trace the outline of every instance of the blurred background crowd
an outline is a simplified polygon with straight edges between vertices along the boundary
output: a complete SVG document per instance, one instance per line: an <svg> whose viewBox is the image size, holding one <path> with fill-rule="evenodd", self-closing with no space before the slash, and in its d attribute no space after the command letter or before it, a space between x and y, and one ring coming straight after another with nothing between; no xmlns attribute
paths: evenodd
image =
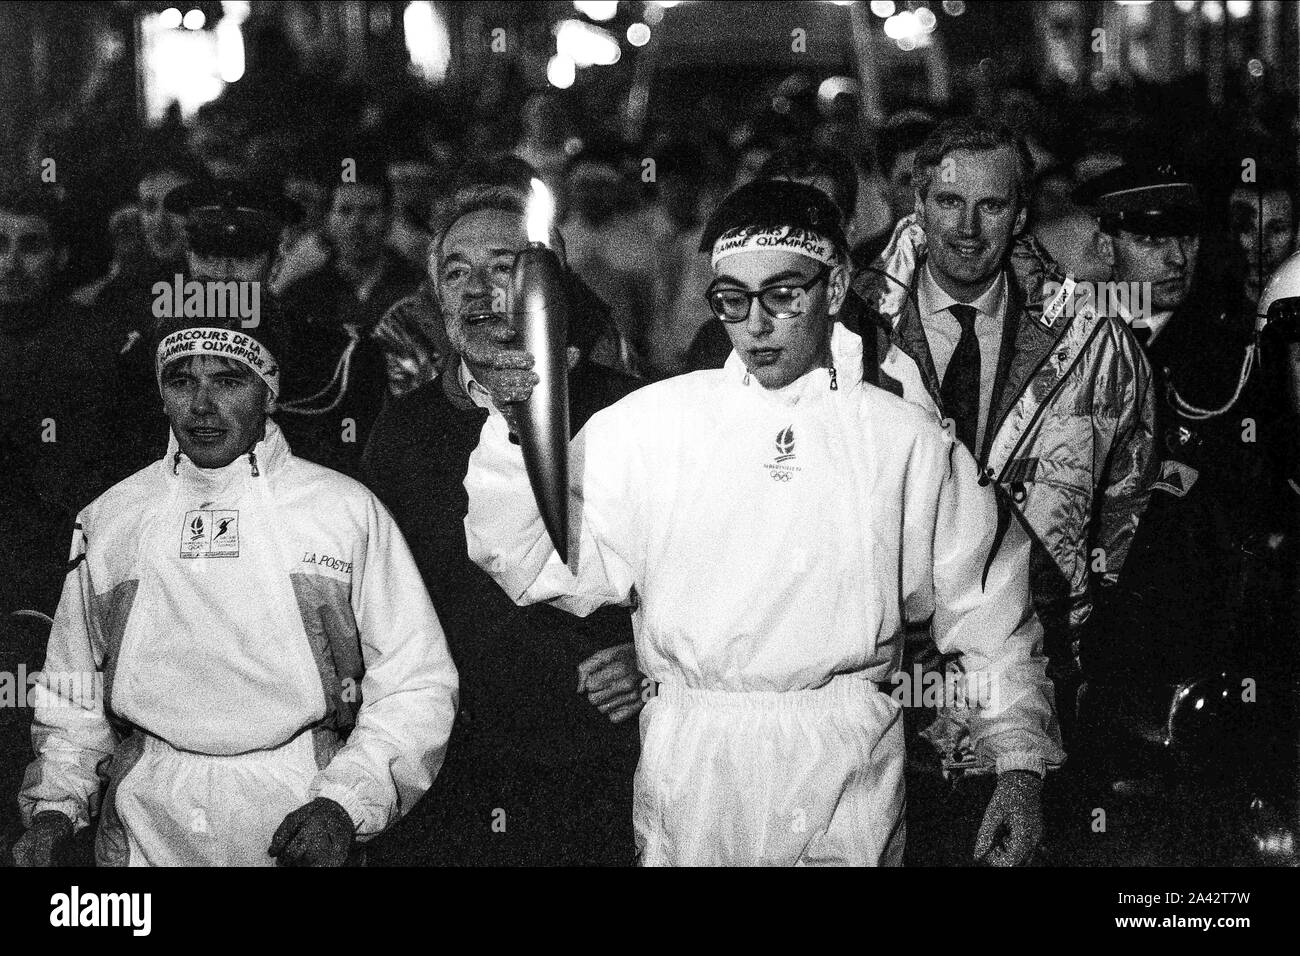
<svg viewBox="0 0 1300 956"><path fill-rule="evenodd" d="M423 273L430 232L465 162L504 150L529 161L559 196L571 265L606 302L621 339L620 361L651 377L683 371L693 335L709 317L692 274L701 219L725 191L755 176L775 153L791 144L834 150L851 172L849 235L864 262L883 244L894 222L912 209L911 162L916 147L939 118L973 111L1008 123L1028 141L1036 164L1031 229L1081 277L1098 266L1078 258L1073 186L1125 161L1174 162L1197 176L1210 203L1211 262L1223 283L1248 291L1290 251L1296 142L1297 9L1281 2L882 2L865 3L426 3L381 2L0 4L5 68L0 79L0 144L6 169L31 175L53 162L71 251L57 282L84 303L103 302L110 281L158 271L184 249L180 221L161 210L161 197L176 183L202 175L247 181L291 196L306 213L285 238L275 286L280 292L331 256L372 257L369 242L391 260L393 284L368 300L373 321ZM349 157L387 183L378 217L338 206L341 161ZM437 330L411 313L392 334L411 347L436 348Z"/></svg>

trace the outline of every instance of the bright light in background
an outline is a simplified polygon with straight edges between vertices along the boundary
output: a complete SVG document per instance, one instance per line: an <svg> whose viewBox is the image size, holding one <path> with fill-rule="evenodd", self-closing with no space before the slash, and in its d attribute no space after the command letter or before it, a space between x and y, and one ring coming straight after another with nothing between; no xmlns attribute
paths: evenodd
<svg viewBox="0 0 1300 956"><path fill-rule="evenodd" d="M223 16L216 26L217 56L219 73L222 80L227 83L233 83L241 79L245 71L245 55L241 25L251 14L251 4L245 0L225 0L222 4Z"/></svg>
<svg viewBox="0 0 1300 956"><path fill-rule="evenodd" d="M563 20L556 29L556 46L558 55L565 57L578 66L611 65L617 62L621 55L621 49L616 37L607 30L575 20Z"/></svg>
<svg viewBox="0 0 1300 956"><path fill-rule="evenodd" d="M203 12L198 9L192 9L184 15L182 23L185 29L195 31L202 30L206 22L206 18Z"/></svg>
<svg viewBox="0 0 1300 956"><path fill-rule="evenodd" d="M1206 21L1216 24L1222 21L1224 17L1224 11L1223 4L1217 0L1209 0L1201 6L1202 13Z"/></svg>
<svg viewBox="0 0 1300 956"><path fill-rule="evenodd" d="M937 27L937 19L933 11L926 7L921 7L915 11L915 15L922 31L926 33L932 32Z"/></svg>
<svg viewBox="0 0 1300 956"><path fill-rule="evenodd" d="M1174 4L1177 10L1185 14L1193 12L1196 8L1197 4L1197 0L1174 0Z"/></svg>
<svg viewBox="0 0 1300 956"><path fill-rule="evenodd" d="M653 0L653 5L665 9L669 9L678 5L682 0Z"/></svg>
<svg viewBox="0 0 1300 956"><path fill-rule="evenodd" d="M251 14L251 3L246 0L226 0L222 4L222 14L212 31L204 31L199 17L189 16L202 11L192 10L184 17L174 8L142 17L141 71L147 120L151 123L160 122L173 102L179 106L183 119L190 121L200 107L220 96L228 83L237 82L245 73L245 51L241 27Z"/></svg>
<svg viewBox="0 0 1300 956"><path fill-rule="evenodd" d="M607 21L616 16L618 5L617 0L574 0L573 5L576 10L595 21L602 22Z"/></svg>
<svg viewBox="0 0 1300 956"><path fill-rule="evenodd" d="M822 81L817 90L817 97L819 104L824 110L828 110L834 103L836 97L842 94L855 94L858 88L856 83L851 79L843 76L831 76Z"/></svg>
<svg viewBox="0 0 1300 956"><path fill-rule="evenodd" d="M896 9L895 3L891 0L872 0L870 7L871 12L878 17L883 18L887 18L893 15Z"/></svg>
<svg viewBox="0 0 1300 956"><path fill-rule="evenodd" d="M1239 19L1247 17L1250 15L1252 5L1251 0L1228 0L1227 5L1227 12L1233 17Z"/></svg>
<svg viewBox="0 0 1300 956"><path fill-rule="evenodd" d="M904 11L886 19L884 26L884 33L889 37L896 40L910 39L914 41L923 31L916 14L911 11Z"/></svg>
<svg viewBox="0 0 1300 956"><path fill-rule="evenodd" d="M148 14L142 18L141 58L146 115L149 122L155 124L163 119L170 104L177 102L184 120L190 120L201 106L217 98L224 89L218 54L218 39L214 32L183 30L163 25L163 15Z"/></svg>
<svg viewBox="0 0 1300 956"><path fill-rule="evenodd" d="M651 37L651 29L647 24L638 22L630 25L627 30L626 35L628 42L635 47L640 47L646 45L649 41Z"/></svg>
<svg viewBox="0 0 1300 956"><path fill-rule="evenodd" d="M961 0L943 0L942 7L945 13L955 17L964 14L967 5Z"/></svg>
<svg viewBox="0 0 1300 956"><path fill-rule="evenodd" d="M427 82L437 83L445 79L451 60L451 38L447 24L433 4L424 0L414 0L406 5L403 16L404 39L413 70Z"/></svg>
<svg viewBox="0 0 1300 956"><path fill-rule="evenodd" d="M567 89L574 83L576 76L576 66L573 60L566 56L558 54L551 57L547 66L547 78L551 85L561 89Z"/></svg>
<svg viewBox="0 0 1300 956"><path fill-rule="evenodd" d="M532 178L531 183L531 192L528 200L525 217L526 231L529 242L548 245L555 214L555 200L546 185L539 178Z"/></svg>

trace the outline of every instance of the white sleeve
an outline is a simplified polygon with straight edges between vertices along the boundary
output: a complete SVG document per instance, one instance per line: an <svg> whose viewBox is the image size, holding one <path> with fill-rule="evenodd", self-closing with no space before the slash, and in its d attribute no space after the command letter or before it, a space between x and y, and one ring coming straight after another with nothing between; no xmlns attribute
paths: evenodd
<svg viewBox="0 0 1300 956"><path fill-rule="evenodd" d="M355 822L359 839L372 838L411 809L431 785L443 763L458 701L458 676L443 631L408 547L390 514L372 497L368 501L367 538L363 564L357 568L352 600L364 665L360 710L346 744L312 783L311 796L332 799L344 807Z"/></svg>
<svg viewBox="0 0 1300 956"><path fill-rule="evenodd" d="M1031 602L1028 576L1030 540L1017 520L1008 514L1000 533L997 502L991 487L978 484L976 464L966 448L946 435L934 453L933 466L941 477L933 532L934 638L941 653L960 653L965 676L966 700L980 705L967 711L975 752L1002 772L1024 768L1041 774L1065 760L1054 705L1054 693L1041 650L1043 631Z"/></svg>
<svg viewBox="0 0 1300 956"><path fill-rule="evenodd" d="M570 444L570 566L565 566L553 548L533 496L520 448L511 443L504 418L493 412L483 427L480 443L471 455L465 485L470 499L465 524L469 558L486 570L518 605L547 602L582 617L605 605L629 603L636 580L644 517L631 482L634 450L622 437L638 434L619 403L593 416Z"/></svg>
<svg viewBox="0 0 1300 956"><path fill-rule="evenodd" d="M31 735L36 759L28 766L18 800L24 826L30 826L33 815L48 810L57 810L71 818L77 831L85 827L98 808L101 780L96 768L116 750L117 737L105 715L102 697L103 641L96 638L98 624L92 609L93 594L86 554L83 515L78 517L70 555L70 568L65 581L48 642L45 665L32 686L31 701L34 707ZM26 687L19 687L19 694L27 694Z"/></svg>

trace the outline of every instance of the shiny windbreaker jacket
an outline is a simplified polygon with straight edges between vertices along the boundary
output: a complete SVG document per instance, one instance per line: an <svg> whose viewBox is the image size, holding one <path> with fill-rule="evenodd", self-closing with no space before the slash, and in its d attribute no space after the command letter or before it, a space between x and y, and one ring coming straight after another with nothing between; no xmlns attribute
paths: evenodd
<svg viewBox="0 0 1300 956"><path fill-rule="evenodd" d="M1091 613L1093 574L1114 581L1126 559L1158 465L1154 451L1155 405L1150 368L1141 348L1120 319L1099 315L1084 290L1065 282L1057 267L1031 237L1015 242L1010 261L1009 302L988 427L979 459L981 481L993 482L1034 539L1030 587L1053 654L1054 634L1075 644L1077 629ZM940 389L915 304L915 287L925 255L925 235L913 216L903 218L877 262L854 277L853 288L876 318L881 385L942 415Z"/></svg>
<svg viewBox="0 0 1300 956"><path fill-rule="evenodd" d="M329 797L349 811L361 839L371 838L407 811L430 786L442 763L457 704L458 678L441 627L409 551L389 513L367 489L349 478L294 456L275 422L268 421L266 435L252 450L221 469L200 469L179 451L174 435L166 457L111 488L80 513L64 588L51 633L43 674L34 687L34 759L19 797L25 823L42 810L59 810L83 828L101 804L101 786L125 774L121 752L139 753L140 739L164 744L169 752L201 759L272 753L307 739L315 747L317 771L304 798ZM102 810L111 817L111 792Z"/></svg>

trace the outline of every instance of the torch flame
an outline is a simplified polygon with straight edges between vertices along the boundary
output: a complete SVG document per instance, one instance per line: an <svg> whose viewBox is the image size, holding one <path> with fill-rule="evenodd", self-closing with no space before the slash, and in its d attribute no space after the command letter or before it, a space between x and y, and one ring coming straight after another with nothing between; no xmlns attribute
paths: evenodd
<svg viewBox="0 0 1300 956"><path fill-rule="evenodd" d="M550 191L540 179L534 177L531 181L531 192L526 211L526 231L530 242L549 246L549 239L555 213L555 201Z"/></svg>

